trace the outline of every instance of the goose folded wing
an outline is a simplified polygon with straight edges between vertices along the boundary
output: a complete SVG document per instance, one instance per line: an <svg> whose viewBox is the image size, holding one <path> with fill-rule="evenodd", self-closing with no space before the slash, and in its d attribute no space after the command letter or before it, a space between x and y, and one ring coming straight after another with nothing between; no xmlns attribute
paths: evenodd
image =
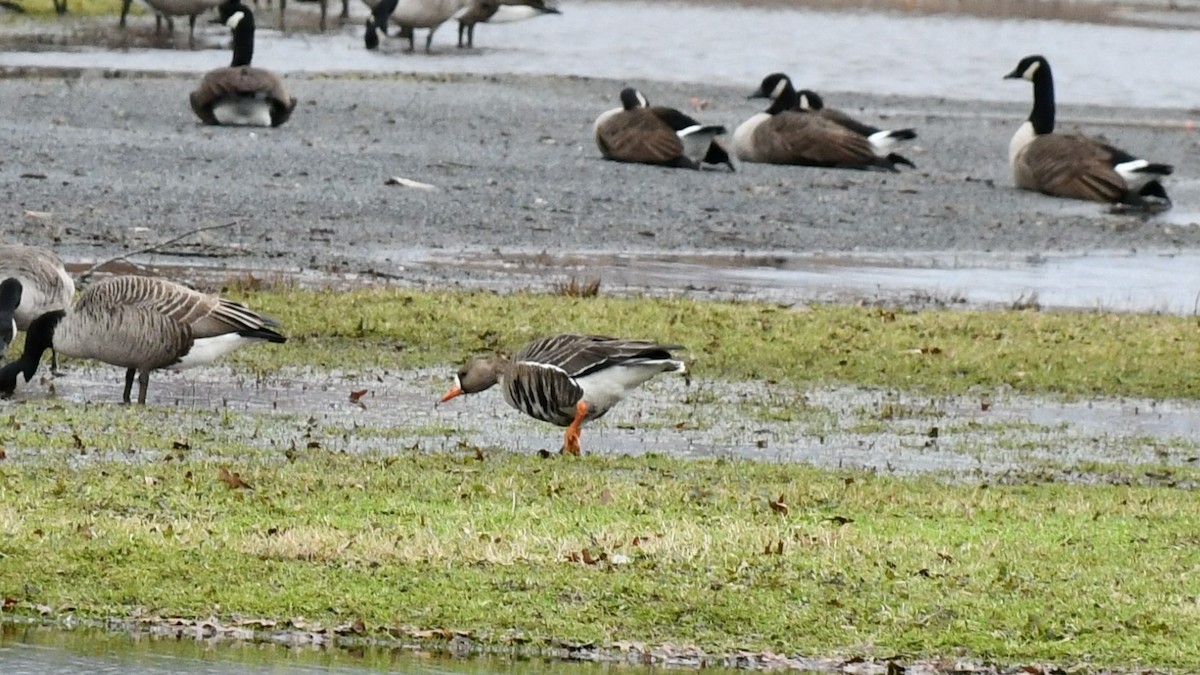
<svg viewBox="0 0 1200 675"><path fill-rule="evenodd" d="M682 348L677 345L666 345L646 340L634 340L588 335L561 335L532 342L514 357L514 361L538 363L559 369L571 377L579 377L618 364L641 360L671 359L670 350Z"/></svg>
<svg viewBox="0 0 1200 675"><path fill-rule="evenodd" d="M1083 136L1054 134L1039 137L1028 146L1022 159L1035 174L1042 191L1051 194L1105 202L1119 201L1128 189L1124 180L1113 168L1113 154L1110 148L1104 144Z"/></svg>
<svg viewBox="0 0 1200 675"><path fill-rule="evenodd" d="M672 128L663 123L658 117L647 109L620 113L611 123L603 125L598 134L599 141L609 156L625 161L652 164L672 163L681 157L683 152L683 144Z"/></svg>
<svg viewBox="0 0 1200 675"><path fill-rule="evenodd" d="M777 139L771 143L775 146L774 154L779 154L779 161L810 164L822 166L864 166L872 164L877 160L868 139L834 122L819 116L789 111L774 116L765 126Z"/></svg>

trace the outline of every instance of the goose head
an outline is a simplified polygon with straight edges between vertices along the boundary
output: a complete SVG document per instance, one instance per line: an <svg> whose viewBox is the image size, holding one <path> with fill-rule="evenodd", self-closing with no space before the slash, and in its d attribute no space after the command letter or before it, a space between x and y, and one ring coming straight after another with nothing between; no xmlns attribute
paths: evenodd
<svg viewBox="0 0 1200 675"><path fill-rule="evenodd" d="M635 88L627 87L620 92L620 99L625 110L633 110L641 108L649 107L648 101L640 91Z"/></svg>
<svg viewBox="0 0 1200 675"><path fill-rule="evenodd" d="M0 283L0 358L6 352L16 333L15 312L20 305L23 288L21 282L14 278L9 278Z"/></svg>
<svg viewBox="0 0 1200 675"><path fill-rule="evenodd" d="M798 100L797 108L806 111L819 111L823 109L823 99L814 91L805 89L797 92Z"/></svg>
<svg viewBox="0 0 1200 675"><path fill-rule="evenodd" d="M1048 62L1042 55L1031 55L1022 59L1013 71L1004 76L1004 79L1025 79L1033 82L1040 73L1048 73L1050 69Z"/></svg>
<svg viewBox="0 0 1200 675"><path fill-rule="evenodd" d="M455 377L455 385L442 397L441 402L446 402L460 395L477 393L487 390L499 382L503 365L507 362L502 359L494 357L474 357L459 369Z"/></svg>

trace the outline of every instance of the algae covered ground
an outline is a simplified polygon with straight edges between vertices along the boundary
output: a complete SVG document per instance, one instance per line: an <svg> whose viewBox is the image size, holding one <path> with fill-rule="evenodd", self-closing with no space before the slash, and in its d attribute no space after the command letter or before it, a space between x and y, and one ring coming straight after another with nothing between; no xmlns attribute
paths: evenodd
<svg viewBox="0 0 1200 675"><path fill-rule="evenodd" d="M1104 479L1081 485L1043 473L992 478L943 472L909 476L733 458L683 459L656 451L653 433L636 456L597 450L581 460L514 450L503 442L464 442L454 428L430 429L428 419L387 414L329 429L318 412L178 408L156 398L172 379L153 378L148 408L75 400L65 384L35 380L0 411L0 591L8 617L213 621L231 624L329 630L371 640L465 640L482 649L680 645L707 654L750 653L909 660L963 659L976 663L1186 669L1200 662L1200 558L1195 445L1181 438L1169 466L1130 452L1090 471ZM1180 376L1198 357L1195 318L1094 313L982 312L707 302L667 299L369 289L333 292L230 283L224 291L281 320L292 339L287 345L248 348L230 361L231 373L261 379L296 368L385 379L406 369L434 366L451 373L461 359L477 351L508 350L561 326L678 341L688 346L694 388L717 382L800 391L856 385L934 394L1012 391L1079 399L1139 396L1162 401L1200 398L1193 383ZM704 414L759 420L803 414L803 404L767 395L754 399L709 402ZM870 414L880 431L933 413L891 404ZM69 376L120 379L117 370L67 362ZM440 452L397 437L443 435ZM634 418L633 436L673 421Z"/></svg>

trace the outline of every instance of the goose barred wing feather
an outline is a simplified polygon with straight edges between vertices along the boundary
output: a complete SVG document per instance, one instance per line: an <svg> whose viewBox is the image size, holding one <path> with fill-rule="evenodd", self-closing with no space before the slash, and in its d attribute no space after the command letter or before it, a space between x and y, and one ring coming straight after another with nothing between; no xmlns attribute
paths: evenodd
<svg viewBox="0 0 1200 675"><path fill-rule="evenodd" d="M597 130L597 140L604 155L619 161L652 164L672 164L680 160L684 151L683 143L673 129L659 118L652 109L641 108L617 113Z"/></svg>
<svg viewBox="0 0 1200 675"><path fill-rule="evenodd" d="M789 111L776 114L759 126L755 133L766 136L756 144L765 149L763 161L784 164L796 164L831 167L864 167L877 164L877 159L869 141L864 137L836 123L817 115Z"/></svg>
<svg viewBox="0 0 1200 675"><path fill-rule="evenodd" d="M1113 169L1114 149L1099 142L1081 135L1049 134L1038 137L1027 146L1018 160L1018 172L1028 174L1028 178L1043 192L1054 195L1105 202L1120 201L1128 190L1125 180Z"/></svg>
<svg viewBox="0 0 1200 675"><path fill-rule="evenodd" d="M164 317L169 323L186 329L192 338L199 339L234 333L282 342L282 337L269 328L270 322L241 304L196 291L168 280L150 277L122 276L102 281L90 287L82 293L76 307L77 311L108 311L117 306Z"/></svg>
<svg viewBox="0 0 1200 675"><path fill-rule="evenodd" d="M515 364L532 363L550 367L560 370L569 377L578 378L614 365L625 364L643 360L671 359L671 350L682 349L679 345L659 343L647 340L637 340L587 335L565 334L535 340L524 347L512 358Z"/></svg>

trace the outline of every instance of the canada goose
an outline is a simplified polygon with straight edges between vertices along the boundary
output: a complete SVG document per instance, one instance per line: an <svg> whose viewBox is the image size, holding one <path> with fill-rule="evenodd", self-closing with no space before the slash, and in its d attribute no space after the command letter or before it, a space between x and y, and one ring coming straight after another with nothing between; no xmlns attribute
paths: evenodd
<svg viewBox="0 0 1200 675"><path fill-rule="evenodd" d="M458 48L473 48L473 37L476 24L481 23L497 24L514 22L549 14L561 14L559 9L546 5L544 0L476 0L470 9L458 19ZM464 32L467 38L464 46Z"/></svg>
<svg viewBox="0 0 1200 675"><path fill-rule="evenodd" d="M17 245L1 245L0 250L0 280L4 280L0 292L0 358L6 351L16 330L26 331L33 320L46 312L68 308L75 292L75 285L59 257L51 251L36 247ZM52 370L57 371L57 355L53 354Z"/></svg>
<svg viewBox="0 0 1200 675"><path fill-rule="evenodd" d="M1033 55L1024 58L1005 78L1031 80L1034 88L1034 102L1029 118L1017 130L1010 142L1009 157L1015 183L1018 187L1055 196L1145 207L1169 207L1170 201L1159 179L1174 172L1171 165L1148 162L1102 141L1077 134L1055 134L1054 128L1056 110L1052 71L1048 62L1043 56Z"/></svg>
<svg viewBox="0 0 1200 675"><path fill-rule="evenodd" d="M297 2L316 2L320 4L320 14L319 27L321 32L325 32L327 25L328 4L329 0L297 0ZM285 30L285 16L287 0L280 0L279 11L279 28L281 31ZM342 0L342 10L339 16L343 21L350 18L349 9L349 0ZM255 0L255 5L257 8L257 0Z"/></svg>
<svg viewBox="0 0 1200 675"><path fill-rule="evenodd" d="M203 123L211 125L240 125L274 127L285 124L296 105L296 99L289 95L281 79L274 72L250 66L253 53L255 24L253 13L238 0L220 6L221 21L231 28L233 35L233 53L231 66L212 70L205 75L198 87L190 96L191 107Z"/></svg>
<svg viewBox="0 0 1200 675"><path fill-rule="evenodd" d="M765 77L759 88L750 98L769 98L773 101L766 111L755 114L738 126L733 135L733 143L736 155L743 161L856 169L882 169L895 171L896 160L889 156L879 157L869 139L837 123L821 116L802 112L795 109L799 103L797 94L789 78L780 72Z"/></svg>
<svg viewBox="0 0 1200 675"><path fill-rule="evenodd" d="M725 127L718 125L705 126L678 110L659 106L651 107L645 97L635 88L626 88L619 94L623 106L602 113L594 122L594 134L597 145L605 158L617 161L699 169L703 163L717 164L722 163L734 170L728 154L714 138L725 133Z"/></svg>
<svg viewBox="0 0 1200 675"><path fill-rule="evenodd" d="M367 49L375 49L378 45L378 31L385 34L389 21L402 27L400 35L409 39L409 51L415 51L414 28L429 28L425 44L425 52L430 53L432 38L437 28L446 21L457 18L469 12L473 4L481 0L380 0L373 7L371 15L367 19L365 41ZM370 7L374 0L364 0Z"/></svg>
<svg viewBox="0 0 1200 675"><path fill-rule="evenodd" d="M174 33L173 17L187 15L189 19L189 48L195 48L194 30L197 16L220 4L222 0L145 0L146 4L150 6L156 13L156 35L160 32L162 17L166 18L169 32ZM126 19L132 0L123 0L119 24L122 29L126 27Z"/></svg>
<svg viewBox="0 0 1200 675"><path fill-rule="evenodd" d="M885 130L861 122L840 110L825 107L822 97L814 91L805 89L797 92L798 101L797 110L814 113L826 118L868 139L871 143L877 156L890 158L894 164L904 164L915 168L914 164L905 157L891 152L891 148L903 141L915 139L917 135L914 129Z"/></svg>
<svg viewBox="0 0 1200 675"><path fill-rule="evenodd" d="M682 346L646 341L583 335L565 334L535 340L526 345L510 360L500 357L476 357L458 370L454 387L440 400L446 402L460 395L482 392L502 381L505 399L513 407L534 418L567 428L562 453L580 455L580 427L584 423L601 417L635 388L662 372L686 372L686 364L673 358L671 352Z"/></svg>
<svg viewBox="0 0 1200 675"><path fill-rule="evenodd" d="M282 343L287 339L274 330L278 324L253 312L241 304L202 293L164 279L134 276L118 276L101 281L85 289L72 307L43 314L32 322L27 333L25 352L21 357L0 369L0 394L7 396L14 392L18 372L23 374L27 383L36 372L43 352L49 347L69 356L94 359L127 369L123 400L129 404L135 372L139 383L138 404L145 404L150 371L161 369L180 369L208 363L244 345L259 341Z"/></svg>

